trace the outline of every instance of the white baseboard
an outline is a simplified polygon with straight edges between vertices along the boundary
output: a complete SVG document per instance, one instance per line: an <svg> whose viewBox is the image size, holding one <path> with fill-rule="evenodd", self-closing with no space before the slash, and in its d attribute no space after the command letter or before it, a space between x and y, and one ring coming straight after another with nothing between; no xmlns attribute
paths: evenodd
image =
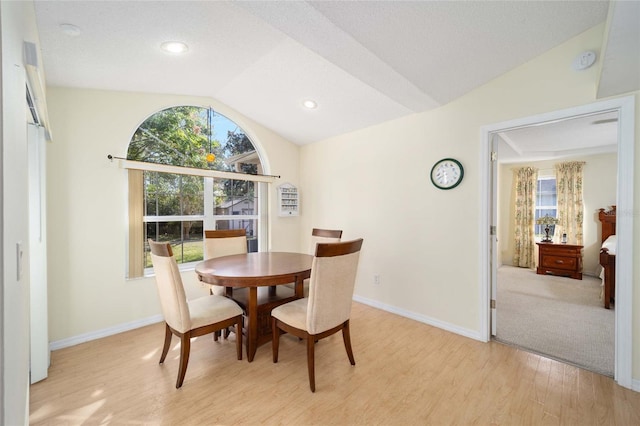
<svg viewBox="0 0 640 426"><path fill-rule="evenodd" d="M163 321L164 319L162 315L156 315L147 318L126 323L103 329L56 341L50 342L48 347L51 351L68 347L105 337L128 331Z"/></svg>
<svg viewBox="0 0 640 426"><path fill-rule="evenodd" d="M460 335L476 340L484 342L485 341L478 331L470 330L423 315L408 311L356 295L353 298L354 301L376 308L408 318Z"/></svg>
<svg viewBox="0 0 640 426"><path fill-rule="evenodd" d="M631 389L637 392L640 392L640 379L632 379L632 385Z"/></svg>
<svg viewBox="0 0 640 426"><path fill-rule="evenodd" d="M105 337L142 327L163 321L162 315L157 315L148 318L130 322L64 339L56 341L50 342L49 347L51 351L72 346ZM389 312L408 318L473 339L482 341L480 334L475 331L466 329L416 313L400 309L396 307L358 296L353 296L355 301Z"/></svg>

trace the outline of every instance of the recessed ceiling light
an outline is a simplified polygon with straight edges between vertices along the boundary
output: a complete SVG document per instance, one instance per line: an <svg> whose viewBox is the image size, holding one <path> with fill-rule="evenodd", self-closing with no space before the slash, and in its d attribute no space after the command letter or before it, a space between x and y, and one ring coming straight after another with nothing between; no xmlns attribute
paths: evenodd
<svg viewBox="0 0 640 426"><path fill-rule="evenodd" d="M188 51L188 47L185 43L181 42L173 41L168 41L170 42L165 42L161 44L161 49L165 51L166 52L174 54L179 54L184 53Z"/></svg>
<svg viewBox="0 0 640 426"><path fill-rule="evenodd" d="M303 106L308 109L313 109L317 108L317 102L313 101L315 100L308 99L303 101Z"/></svg>
<svg viewBox="0 0 640 426"><path fill-rule="evenodd" d="M62 32L67 35L73 37L78 36L82 33L81 32L80 28L72 24L64 23L59 26Z"/></svg>

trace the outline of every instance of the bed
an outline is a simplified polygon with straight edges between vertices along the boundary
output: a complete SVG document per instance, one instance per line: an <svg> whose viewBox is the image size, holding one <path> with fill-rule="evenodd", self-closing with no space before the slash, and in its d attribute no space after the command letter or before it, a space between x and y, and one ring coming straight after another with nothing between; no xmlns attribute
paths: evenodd
<svg viewBox="0 0 640 426"><path fill-rule="evenodd" d="M616 238L616 206L612 206L610 210L599 209L599 219L602 225L601 237L600 264L603 268L601 275L603 282L603 296L604 308L609 309L611 304L615 298L615 263L617 243Z"/></svg>

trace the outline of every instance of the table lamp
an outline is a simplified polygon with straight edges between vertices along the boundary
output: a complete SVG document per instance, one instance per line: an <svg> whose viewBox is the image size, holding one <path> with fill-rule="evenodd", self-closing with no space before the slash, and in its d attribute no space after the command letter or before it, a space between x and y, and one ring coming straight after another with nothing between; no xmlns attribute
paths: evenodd
<svg viewBox="0 0 640 426"><path fill-rule="evenodd" d="M555 225L560 221L554 217L550 217L548 214L543 217L539 218L536 220L536 224L541 225L545 225L545 237L540 241L543 242L550 242L552 241L549 234L550 230L550 226Z"/></svg>

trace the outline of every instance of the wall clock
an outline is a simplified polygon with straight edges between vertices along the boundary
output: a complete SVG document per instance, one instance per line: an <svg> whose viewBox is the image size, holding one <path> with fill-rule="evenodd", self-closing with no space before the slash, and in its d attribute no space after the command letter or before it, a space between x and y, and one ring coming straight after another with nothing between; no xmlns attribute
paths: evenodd
<svg viewBox="0 0 640 426"><path fill-rule="evenodd" d="M434 185L435 186L440 189L446 190L454 188L459 185L463 178L464 174L464 170L462 164L457 160L450 158L446 158L436 162L431 170L431 180Z"/></svg>

